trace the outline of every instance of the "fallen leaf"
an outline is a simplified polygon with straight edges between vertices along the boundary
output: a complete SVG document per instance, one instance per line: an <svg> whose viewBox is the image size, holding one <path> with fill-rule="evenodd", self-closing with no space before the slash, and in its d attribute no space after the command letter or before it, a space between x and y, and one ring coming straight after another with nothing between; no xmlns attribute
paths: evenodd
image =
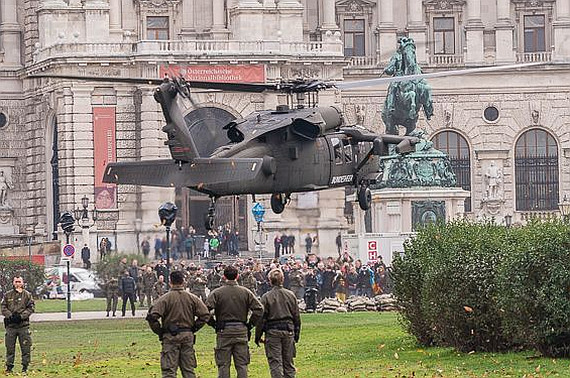
<svg viewBox="0 0 570 378"><path fill-rule="evenodd" d="M465 306L463 307L466 312L468 313L472 313L473 311L473 309L472 308L468 306Z"/></svg>
<svg viewBox="0 0 570 378"><path fill-rule="evenodd" d="M396 351L394 354L394 358L397 359L399 359L399 355Z"/></svg>

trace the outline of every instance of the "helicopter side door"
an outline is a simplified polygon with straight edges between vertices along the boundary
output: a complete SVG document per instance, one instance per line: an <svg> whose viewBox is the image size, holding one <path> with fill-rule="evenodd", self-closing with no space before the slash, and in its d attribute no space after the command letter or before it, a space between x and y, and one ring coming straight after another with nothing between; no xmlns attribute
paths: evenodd
<svg viewBox="0 0 570 378"><path fill-rule="evenodd" d="M347 136L343 134L334 134L326 137L329 145L330 159L330 169L331 173L329 181L329 186L333 187L350 185L353 181L354 175L354 165L356 157L353 152L353 148Z"/></svg>

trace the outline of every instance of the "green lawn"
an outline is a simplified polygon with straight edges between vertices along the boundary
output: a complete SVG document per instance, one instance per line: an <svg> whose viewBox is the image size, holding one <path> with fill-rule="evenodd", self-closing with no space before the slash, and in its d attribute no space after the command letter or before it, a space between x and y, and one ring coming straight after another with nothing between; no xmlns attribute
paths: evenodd
<svg viewBox="0 0 570 378"><path fill-rule="evenodd" d="M64 299L50 299L48 300L35 300L35 312L40 313L67 312L67 301ZM103 298L95 298L93 299L76 301L72 301L72 312L95 311L106 311L106 300ZM122 302L119 298L119 309Z"/></svg>
<svg viewBox="0 0 570 378"><path fill-rule="evenodd" d="M532 352L504 354L459 354L450 349L438 348L421 349L415 345L413 339L401 330L395 313L350 313L346 314L308 314L303 316L303 330L297 353L298 377L523 377L570 376L568 360L554 360L534 357ZM145 321L138 319L113 319L94 321L78 321L32 324L34 343L32 370L31 377L160 377L159 344L155 335L151 333ZM214 331L207 327L199 332L196 348L199 366L196 374L203 378L216 376L216 369L213 357ZM265 378L269 376L267 365L262 348L258 348L252 343L252 362L250 366L250 377Z"/></svg>

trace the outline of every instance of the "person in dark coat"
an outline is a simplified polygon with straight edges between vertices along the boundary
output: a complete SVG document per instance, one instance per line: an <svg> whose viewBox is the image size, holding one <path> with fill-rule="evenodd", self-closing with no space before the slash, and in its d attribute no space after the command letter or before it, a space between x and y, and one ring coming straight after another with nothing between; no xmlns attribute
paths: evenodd
<svg viewBox="0 0 570 378"><path fill-rule="evenodd" d="M91 268L90 255L90 250L87 244L84 244L84 246L81 251L81 256L84 266L85 269L89 269Z"/></svg>
<svg viewBox="0 0 570 378"><path fill-rule="evenodd" d="M134 278L129 275L129 271L125 270L123 276L120 281L119 287L122 297L122 316L125 316L127 300L130 301L131 310L134 317L135 315L135 298L137 286Z"/></svg>

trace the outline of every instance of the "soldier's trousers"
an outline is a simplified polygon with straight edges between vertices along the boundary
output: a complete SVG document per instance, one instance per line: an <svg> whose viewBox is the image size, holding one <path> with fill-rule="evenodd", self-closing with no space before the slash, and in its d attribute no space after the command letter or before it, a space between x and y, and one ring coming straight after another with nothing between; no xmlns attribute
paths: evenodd
<svg viewBox="0 0 570 378"><path fill-rule="evenodd" d="M22 356L22 366L24 370L27 369L31 359L31 351L32 341L29 327L23 327L17 328L7 327L5 336L6 352L6 366L8 369L12 369L14 365L15 356L16 340L18 339Z"/></svg>
<svg viewBox="0 0 570 378"><path fill-rule="evenodd" d="M228 327L224 330L218 332L215 351L215 359L218 369L218 378L230 378L231 357L233 357L235 369L237 373L237 378L248 378L248 365L250 362L250 358L247 334L247 328L244 326L237 329L232 329L235 327Z"/></svg>
<svg viewBox="0 0 570 378"><path fill-rule="evenodd" d="M293 359L296 355L296 351L293 332L282 330L266 330L265 351L268 360L271 376L271 378L294 378L296 371L293 363Z"/></svg>
<svg viewBox="0 0 570 378"><path fill-rule="evenodd" d="M151 306L152 294L152 289L148 290L144 290L141 292L140 299L140 306L144 306L145 296L147 299L147 304L149 308Z"/></svg>
<svg viewBox="0 0 570 378"><path fill-rule="evenodd" d="M118 295L114 295L110 297L107 297L106 300L106 310L108 314L111 311L111 309L114 316L117 309L118 301Z"/></svg>
<svg viewBox="0 0 570 378"><path fill-rule="evenodd" d="M194 370L197 366L197 362L194 349L193 347L194 343L193 333L187 332L178 334L176 337L170 336L166 336L162 342L161 361L162 378L176 378L178 367L180 368L183 378L195 378Z"/></svg>

